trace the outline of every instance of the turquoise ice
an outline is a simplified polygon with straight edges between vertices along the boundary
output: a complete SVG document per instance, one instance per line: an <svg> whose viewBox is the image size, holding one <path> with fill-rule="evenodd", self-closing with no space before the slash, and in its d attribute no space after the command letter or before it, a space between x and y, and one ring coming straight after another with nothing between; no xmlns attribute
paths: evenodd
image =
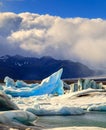
<svg viewBox="0 0 106 130"><path fill-rule="evenodd" d="M61 69L59 70L43 80L41 83L42 84L36 84L38 85L34 84L36 85L32 87L29 87L25 84L24 83L25 82L20 82L20 88L15 87L15 88L13 87L11 80L8 80L8 82L6 82L6 86L7 85L12 87L10 88L7 87L5 90L5 93L10 95L14 97L18 97L18 96L22 97L26 97L39 95L50 94L55 94L60 95L64 94L63 83L62 79L61 81L61 77L63 70L64 69ZM26 87L21 87L21 83L22 83L22 85L24 84Z"/></svg>

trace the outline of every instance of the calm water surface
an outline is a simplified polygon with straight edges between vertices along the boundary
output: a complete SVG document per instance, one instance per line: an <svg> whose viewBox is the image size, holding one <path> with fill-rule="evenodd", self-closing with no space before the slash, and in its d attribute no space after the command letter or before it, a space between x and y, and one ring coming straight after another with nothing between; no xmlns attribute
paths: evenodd
<svg viewBox="0 0 106 130"><path fill-rule="evenodd" d="M42 123L44 126L51 127L63 127L78 126L93 126L106 128L106 112L90 112L88 113L84 114L86 115L74 116L44 116L39 118L38 123Z"/></svg>

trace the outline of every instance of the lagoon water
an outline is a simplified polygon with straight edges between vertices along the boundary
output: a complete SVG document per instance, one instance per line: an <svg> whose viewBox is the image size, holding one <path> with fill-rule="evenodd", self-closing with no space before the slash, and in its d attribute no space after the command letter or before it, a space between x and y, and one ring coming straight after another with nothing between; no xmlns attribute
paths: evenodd
<svg viewBox="0 0 106 130"><path fill-rule="evenodd" d="M81 126L87 126L91 127L89 126L99 127L106 128L106 112L89 112L83 115L73 116L45 116L39 117L39 119L37 123L43 124L44 126L52 128L57 127L65 127L78 126L76 127Z"/></svg>

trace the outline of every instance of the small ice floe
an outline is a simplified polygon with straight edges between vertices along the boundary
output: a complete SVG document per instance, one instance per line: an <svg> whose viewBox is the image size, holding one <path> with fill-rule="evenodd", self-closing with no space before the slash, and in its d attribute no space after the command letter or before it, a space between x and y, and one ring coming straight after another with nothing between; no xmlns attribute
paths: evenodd
<svg viewBox="0 0 106 130"><path fill-rule="evenodd" d="M50 115L54 116L58 115L62 116L71 115L77 115L84 114L84 110L82 108L69 106L61 105L48 105L50 104L44 105L38 105L40 104L36 105L32 108L27 108L26 110L33 113L34 114L40 116L52 116Z"/></svg>
<svg viewBox="0 0 106 130"><path fill-rule="evenodd" d="M92 105L88 107L87 111L106 111L106 103L102 104L98 104Z"/></svg>

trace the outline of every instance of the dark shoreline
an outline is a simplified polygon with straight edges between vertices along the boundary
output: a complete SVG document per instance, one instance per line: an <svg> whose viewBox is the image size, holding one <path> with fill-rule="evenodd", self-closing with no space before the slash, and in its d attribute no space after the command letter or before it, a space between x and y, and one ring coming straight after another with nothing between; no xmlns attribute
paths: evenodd
<svg viewBox="0 0 106 130"><path fill-rule="evenodd" d="M76 83L77 82L79 78L77 79L61 79L68 84ZM24 82L29 83L41 83L42 80L23 80ZM105 86L106 84L106 78L102 79L92 79L98 83L102 82ZM0 83L4 83L4 80L0 80ZM14 81L16 81L15 79ZM18 80L18 79L17 78L17 80Z"/></svg>

